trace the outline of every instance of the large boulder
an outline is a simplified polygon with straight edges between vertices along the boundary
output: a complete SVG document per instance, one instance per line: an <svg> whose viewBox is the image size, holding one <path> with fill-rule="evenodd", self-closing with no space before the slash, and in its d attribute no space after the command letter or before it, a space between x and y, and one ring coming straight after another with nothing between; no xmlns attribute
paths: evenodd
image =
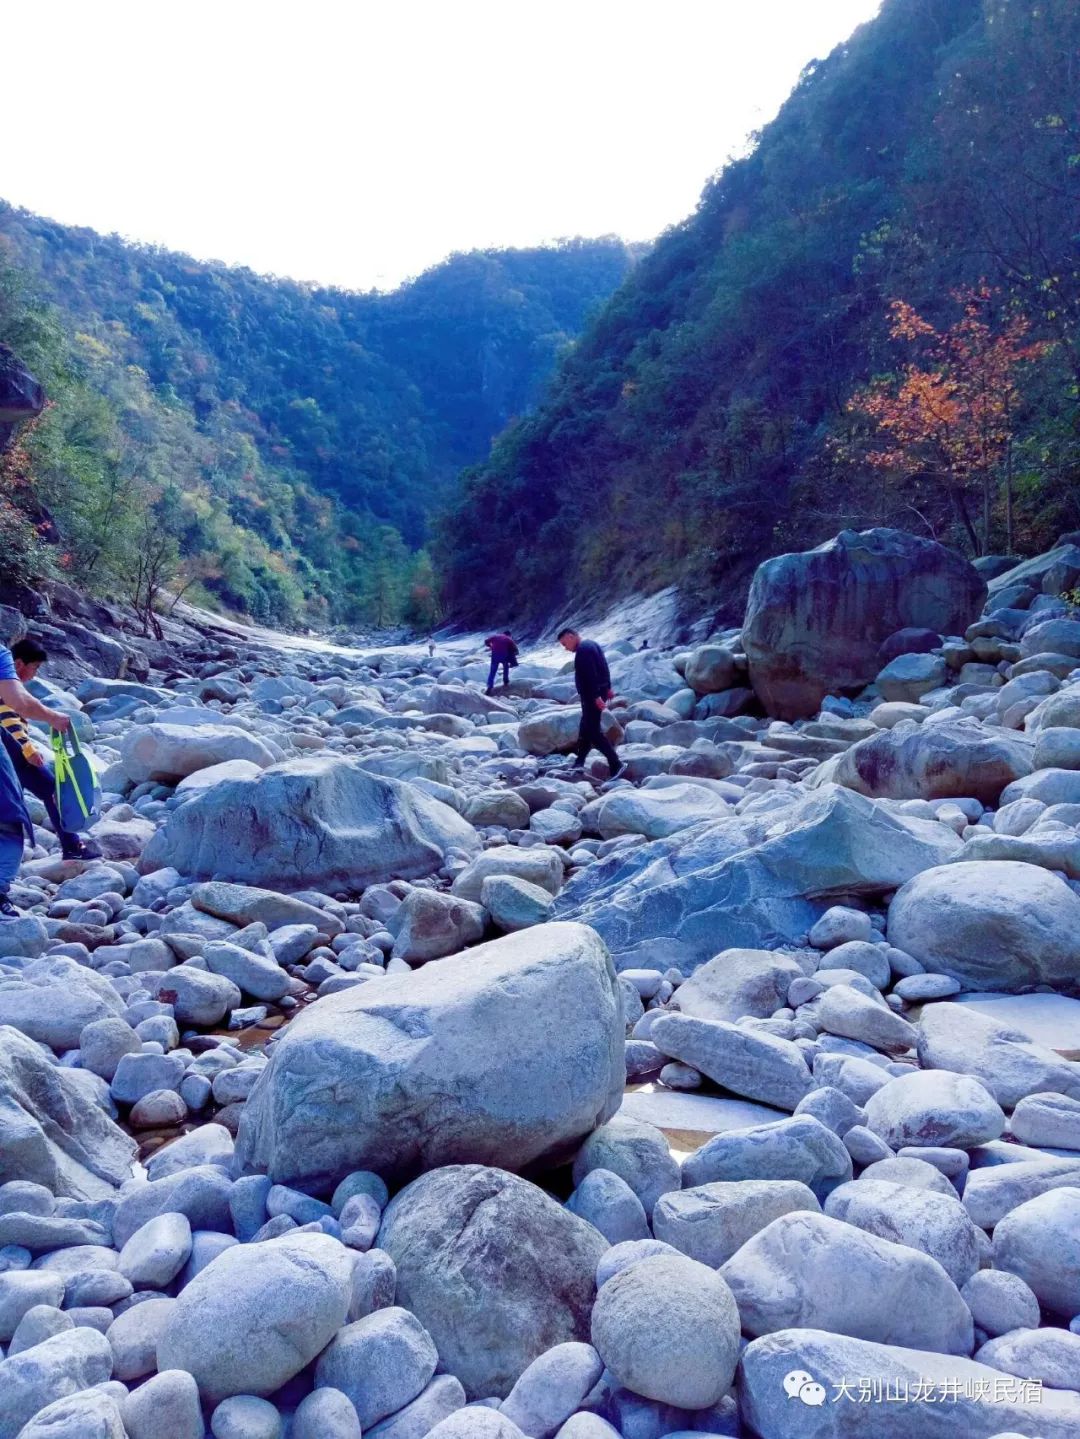
<svg viewBox="0 0 1080 1439"><path fill-rule="evenodd" d="M735 1022L745 1017L770 1018L787 1002L787 991L793 981L803 977L804 971L792 957L774 952L750 949L728 949L703 964L676 992L671 1001L672 1008L697 1018Z"/></svg>
<svg viewBox="0 0 1080 1439"><path fill-rule="evenodd" d="M1011 1109L1028 1095L1057 1093L1080 1100L1080 1064L1069 1060L1025 1034L963 1003L940 1003L924 1006L919 1024L918 1055L925 1069L948 1071L977 1078L1003 1107ZM927 1142L938 1144L947 1142L939 1137Z"/></svg>
<svg viewBox="0 0 1080 1439"><path fill-rule="evenodd" d="M985 728L972 716L959 716L931 724L906 720L861 740L821 766L810 783L830 780L867 795L892 799L970 797L995 806L1005 787L1032 772L1033 748L1031 741L1011 730Z"/></svg>
<svg viewBox="0 0 1080 1439"><path fill-rule="evenodd" d="M745 1349L740 1362L740 1408L753 1433L767 1439L901 1439L1017 1439L1018 1435L1055 1439L1072 1439L1080 1429L1080 1395L1026 1385L989 1366L964 1357L871 1342L813 1328L794 1327L758 1338Z"/></svg>
<svg viewBox="0 0 1080 1439"><path fill-rule="evenodd" d="M721 796L699 785L685 783L650 789L619 789L602 799L596 811L595 820L596 829L605 840L627 834L641 835L650 840L662 839L697 824L721 817L730 812L729 806Z"/></svg>
<svg viewBox="0 0 1080 1439"><path fill-rule="evenodd" d="M135 784L151 781L174 783L198 771L227 761L246 760L263 768L273 764L278 757L263 740L241 729L209 723L193 726L154 723L132 729L124 736L120 753L120 764L127 779Z"/></svg>
<svg viewBox="0 0 1080 1439"><path fill-rule="evenodd" d="M190 878L223 880L269 888L359 889L394 877L417 878L439 870L451 849L472 856L480 847L475 831L458 813L411 785L375 775L347 759L323 757L287 761L262 771L257 778L226 782L178 807L143 852L139 867L144 874L169 865Z"/></svg>
<svg viewBox="0 0 1080 1439"><path fill-rule="evenodd" d="M992 863L969 861L937 867L915 876L898 891L889 908L888 932L891 943L920 961L927 970L954 978L969 989L1014 992L1045 983L1061 989L1080 990L1080 950L1075 939L1080 930L1080 898L1062 878L1036 865L1004 860Z"/></svg>
<svg viewBox="0 0 1080 1439"><path fill-rule="evenodd" d="M969 1355L973 1344L973 1319L956 1286L936 1260L906 1245L896 1244L836 1219L806 1211L797 1211L781 1216L748 1240L720 1270L735 1296L744 1332L756 1337L794 1326L817 1328L883 1343L900 1343L941 1353Z"/></svg>
<svg viewBox="0 0 1080 1439"><path fill-rule="evenodd" d="M599 1232L529 1182L498 1169L475 1165L454 1165L429 1173L403 1189L386 1209L377 1239L378 1247L389 1254L397 1267L397 1301L418 1317L436 1343L442 1365L461 1380L470 1398L505 1397L528 1364L558 1343L588 1340L597 1264L609 1245Z"/></svg>
<svg viewBox="0 0 1080 1439"><path fill-rule="evenodd" d="M580 707L563 706L531 715L519 725L518 743L529 755L544 756L559 753L571 753L576 747L581 719ZM601 720L602 731L612 743L618 744L624 735L622 729L609 710L605 710Z"/></svg>
<svg viewBox="0 0 1080 1439"><path fill-rule="evenodd" d="M77 1048L82 1030L92 1022L123 1013L124 1003L107 978L65 956L43 956L25 965L19 977L0 981L0 1025L10 1025L29 1037L60 1051Z"/></svg>
<svg viewBox="0 0 1080 1439"><path fill-rule="evenodd" d="M17 1179L43 1184L56 1195L77 1200L94 1200L110 1196L131 1174L136 1145L90 1097L90 1092L72 1072L50 1063L36 1043L9 1026L0 1026L0 1184Z"/></svg>
<svg viewBox="0 0 1080 1439"><path fill-rule="evenodd" d="M944 863L963 849L961 839L944 824L890 813L867 798L840 786L826 785L781 809L756 846L743 821L735 816L691 829L623 854L618 852L580 872L565 886L556 903L556 916L582 920L600 932L622 968L632 965L677 966L687 975L725 948L775 949L798 942L821 916L831 895L872 894L895 889L923 870Z"/></svg>
<svg viewBox="0 0 1080 1439"><path fill-rule="evenodd" d="M717 693L730 689L735 684L736 668L734 655L731 650L719 645L705 645L692 652L687 661L685 671L685 683L698 695Z"/></svg>
<svg viewBox="0 0 1080 1439"><path fill-rule="evenodd" d="M256 1245L236 1245L222 1251L182 1290L166 1320L156 1348L159 1370L185 1370L194 1376L203 1400L211 1405L235 1394L267 1395L276 1391L316 1357L346 1321L351 1297L354 1254L330 1235L306 1233L285 1235Z"/></svg>
<svg viewBox="0 0 1080 1439"><path fill-rule="evenodd" d="M897 530L877 528L861 532L845 531L812 551L777 556L758 566L749 593L743 636L753 688L768 713L790 720L815 714L825 694L857 690L873 681L879 670L878 651L883 641L900 629L919 626L945 634L960 633L979 613L986 595L986 583L962 556L940 545Z"/></svg>
<svg viewBox="0 0 1080 1439"><path fill-rule="evenodd" d="M568 1152L618 1109L624 1077L622 1000L610 958L598 937L582 925L550 924L505 937L407 975L395 975L327 997L302 1013L285 1031L244 1108L237 1146L242 1163L268 1172L275 1181L325 1191L352 1170L371 1169L396 1180L441 1165L466 1162L493 1163L514 1171Z"/></svg>

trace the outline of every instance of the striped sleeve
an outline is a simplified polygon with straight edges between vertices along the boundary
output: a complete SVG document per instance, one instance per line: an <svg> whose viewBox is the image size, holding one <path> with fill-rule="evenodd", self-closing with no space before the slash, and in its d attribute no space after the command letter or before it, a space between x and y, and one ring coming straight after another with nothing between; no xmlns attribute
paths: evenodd
<svg viewBox="0 0 1080 1439"><path fill-rule="evenodd" d="M26 729L22 719L10 706L0 704L0 725L21 748L25 757L29 759L37 753L36 749Z"/></svg>

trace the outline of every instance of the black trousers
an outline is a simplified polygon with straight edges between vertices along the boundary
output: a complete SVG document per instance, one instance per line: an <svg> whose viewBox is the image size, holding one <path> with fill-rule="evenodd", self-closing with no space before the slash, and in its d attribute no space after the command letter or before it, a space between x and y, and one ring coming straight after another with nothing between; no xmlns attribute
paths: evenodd
<svg viewBox="0 0 1080 1439"><path fill-rule="evenodd" d="M55 781L51 766L39 767L32 764L25 758L20 745L11 738L4 729L0 729L0 739L9 756L20 784L44 804L54 832L60 842L63 852L78 845L79 837L77 833L64 829L55 800Z"/></svg>
<svg viewBox="0 0 1080 1439"><path fill-rule="evenodd" d="M596 706L595 700L582 702L582 714L575 761L582 766L591 749L597 749L608 763L612 771L619 767L620 761L617 753L613 746L602 733L602 721L603 711Z"/></svg>

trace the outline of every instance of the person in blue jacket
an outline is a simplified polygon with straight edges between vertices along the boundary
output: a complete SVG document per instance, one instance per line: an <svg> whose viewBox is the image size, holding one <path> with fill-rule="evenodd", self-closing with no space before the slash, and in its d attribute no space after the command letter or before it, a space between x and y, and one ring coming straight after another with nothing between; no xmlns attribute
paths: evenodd
<svg viewBox="0 0 1080 1439"><path fill-rule="evenodd" d="M0 921L19 918L19 912L10 900L9 893L22 861L25 842L34 843L33 827L27 809L21 784L5 749L0 744ZM12 653L7 646L0 644L0 703L8 706L24 718L40 720L62 733L71 727L70 717L43 704L27 691L18 678Z"/></svg>

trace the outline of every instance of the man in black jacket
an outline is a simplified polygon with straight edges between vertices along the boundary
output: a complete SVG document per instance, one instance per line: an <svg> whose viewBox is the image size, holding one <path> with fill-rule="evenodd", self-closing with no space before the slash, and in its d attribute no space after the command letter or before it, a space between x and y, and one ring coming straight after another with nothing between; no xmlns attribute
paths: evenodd
<svg viewBox="0 0 1080 1439"><path fill-rule="evenodd" d="M613 695L609 670L603 651L596 642L582 639L577 630L567 627L559 632L558 641L565 649L574 654L575 685L581 702L582 715L574 767L582 767L588 754L593 748L598 749L609 764L611 780L618 777L626 770L615 749L602 733L602 718L607 702Z"/></svg>

